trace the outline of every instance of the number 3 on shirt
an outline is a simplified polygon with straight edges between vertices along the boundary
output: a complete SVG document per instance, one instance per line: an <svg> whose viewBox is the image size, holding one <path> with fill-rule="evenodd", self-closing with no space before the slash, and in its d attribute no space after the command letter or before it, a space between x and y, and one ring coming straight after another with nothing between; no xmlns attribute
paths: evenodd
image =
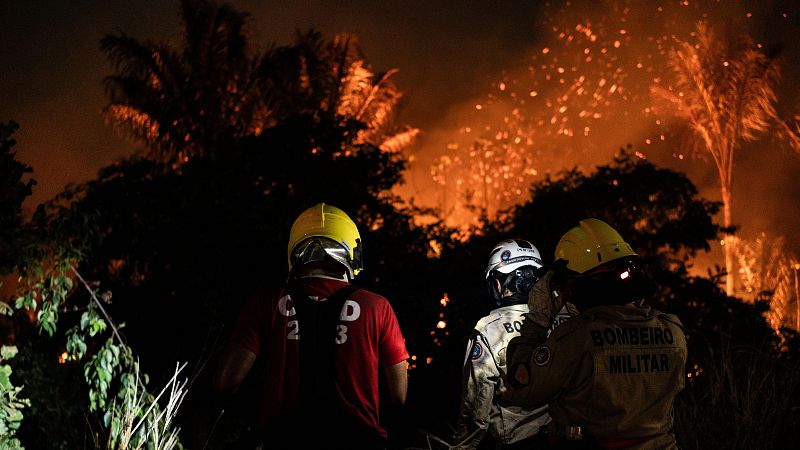
<svg viewBox="0 0 800 450"><path fill-rule="evenodd" d="M340 324L338 325L337 326L337 335L335 339L337 344L342 344L346 342L348 337L347 335L348 327L345 325Z"/></svg>

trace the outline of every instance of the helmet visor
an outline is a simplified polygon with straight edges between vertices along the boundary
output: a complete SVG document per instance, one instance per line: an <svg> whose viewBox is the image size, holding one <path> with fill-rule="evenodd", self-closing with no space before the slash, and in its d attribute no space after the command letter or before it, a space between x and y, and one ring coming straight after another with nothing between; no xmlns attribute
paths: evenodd
<svg viewBox="0 0 800 450"><path fill-rule="evenodd" d="M515 270L508 276L513 277L514 282L512 291L524 294L527 294L540 277L540 269L533 266L524 266Z"/></svg>
<svg viewBox="0 0 800 450"><path fill-rule="evenodd" d="M348 250L341 245L330 239L322 237L314 237L305 240L296 246L291 256L293 265L301 265L313 262L320 262L331 259L345 266L351 278L353 277L353 268L350 263L349 254Z"/></svg>

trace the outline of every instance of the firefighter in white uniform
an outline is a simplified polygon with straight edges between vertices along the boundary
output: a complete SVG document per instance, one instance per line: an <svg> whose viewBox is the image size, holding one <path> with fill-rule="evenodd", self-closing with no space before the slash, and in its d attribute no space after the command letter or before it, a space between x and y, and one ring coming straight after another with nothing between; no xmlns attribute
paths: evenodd
<svg viewBox="0 0 800 450"><path fill-rule="evenodd" d="M454 449L477 449L488 429L498 446L509 448L519 445L532 445L534 440L546 441L541 435L542 427L551 422L546 407L528 409L502 403L497 395L502 377L506 370L506 348L511 338L518 337L523 317L528 311L527 303L528 293L537 280L542 263L538 249L526 240L505 240L496 245L491 253L485 275L494 308L490 314L478 321L469 339L463 372L463 387ZM570 317L565 307L551 323L551 329Z"/></svg>

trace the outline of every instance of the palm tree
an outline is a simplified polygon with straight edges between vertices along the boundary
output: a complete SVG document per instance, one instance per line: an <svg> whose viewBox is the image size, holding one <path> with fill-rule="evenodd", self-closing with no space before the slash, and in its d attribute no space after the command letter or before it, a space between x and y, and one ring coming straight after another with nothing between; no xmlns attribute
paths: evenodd
<svg viewBox="0 0 800 450"><path fill-rule="evenodd" d="M295 45L274 50L263 59L258 73L269 101L269 109L278 117L288 117L300 114L326 114L341 122L355 121L360 124L358 133L352 144L372 144L388 152L397 152L411 145L419 133L419 129L408 127L396 127L394 123L402 93L391 78L399 69L391 69L384 73L374 73L367 64L355 36L344 34L337 35L331 41L324 41L319 33L312 31L298 36Z"/></svg>
<svg viewBox="0 0 800 450"><path fill-rule="evenodd" d="M287 117L325 112L334 115L339 122L356 121L361 124L355 143L370 143L386 151L396 152L412 143L419 130L408 127L397 129L392 124L402 94L391 78L397 69L376 75L369 69L355 39L343 34L326 43L315 31L300 35L295 46L273 47L263 54L251 53L247 45L246 13L206 0L182 0L183 43L179 49L162 42L141 42L124 34L104 37L100 45L118 72L104 80L110 101L104 112L107 119L121 132L142 142L158 160L182 163L194 156L212 155L227 148L233 140L246 136L256 136Z"/></svg>
<svg viewBox="0 0 800 450"><path fill-rule="evenodd" d="M406 127L398 131L392 128L392 124L402 93L391 78L399 69L392 69L384 73L375 74L364 65L363 57L348 62L339 89L339 101L337 105L337 113L344 117L349 117L363 123L364 128L359 132L358 141L375 145L388 152L396 152L410 145L419 133L419 129ZM334 40L333 48L346 55L354 45L351 36L341 35Z"/></svg>
<svg viewBox="0 0 800 450"><path fill-rule="evenodd" d="M158 159L181 162L195 155L212 154L233 138L257 132L263 126L264 116L255 87L255 59L247 54L246 14L225 5L220 6L208 1L182 0L183 45L178 49L162 42L141 42L123 34L103 37L100 49L106 53L118 73L106 78L105 83L110 101L104 112L106 117L118 130L144 143Z"/></svg>
<svg viewBox="0 0 800 450"><path fill-rule="evenodd" d="M775 109L776 98L775 87L779 79L779 63L775 54L761 52L748 35L730 33L722 39L702 20L696 27L696 43L681 41L669 54L668 63L674 74L672 87L667 89L659 86L652 87L653 96L662 103L657 105L685 122L692 130L692 144L695 149L703 149L712 155L718 170L723 206L723 225L729 229L732 225L732 186L734 153L743 142L752 141L774 124L781 123ZM733 239L729 234L725 240L726 293L734 295L734 266Z"/></svg>

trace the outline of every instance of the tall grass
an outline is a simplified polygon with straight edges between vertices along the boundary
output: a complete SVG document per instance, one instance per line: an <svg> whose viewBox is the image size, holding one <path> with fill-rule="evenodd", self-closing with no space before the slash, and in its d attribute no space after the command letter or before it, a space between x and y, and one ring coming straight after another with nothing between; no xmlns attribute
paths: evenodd
<svg viewBox="0 0 800 450"><path fill-rule="evenodd" d="M111 437L106 444L105 448L109 450L139 450L145 448L149 450L171 450L175 448L182 448L179 443L178 434L180 429L174 426L174 419L187 392L187 381L178 381L178 377L186 366L186 362L181 366L176 365L176 370L166 385L155 398L140 390L138 363L135 366L133 382L129 384L130 388L125 391L121 402L116 403L109 421L112 428L118 426L118 433L111 432ZM163 397L166 401L164 407L159 404Z"/></svg>
<svg viewBox="0 0 800 450"><path fill-rule="evenodd" d="M796 432L800 427L800 365L797 360L775 351L768 345L744 345L736 343L732 338L723 337L720 345L708 346L704 364L688 368L691 375L687 380L686 388L675 401L675 430L680 448L688 450L697 449L773 449L798 448L799 437Z"/></svg>

